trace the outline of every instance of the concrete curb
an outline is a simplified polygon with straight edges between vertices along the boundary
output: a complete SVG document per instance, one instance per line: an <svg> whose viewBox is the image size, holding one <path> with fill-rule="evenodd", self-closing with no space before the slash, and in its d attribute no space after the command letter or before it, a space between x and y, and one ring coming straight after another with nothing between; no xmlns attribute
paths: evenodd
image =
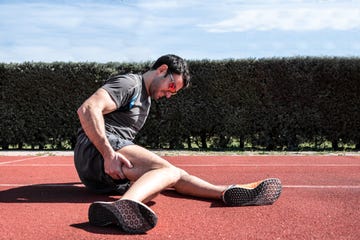
<svg viewBox="0 0 360 240"><path fill-rule="evenodd" d="M255 152L249 151L241 152L243 151L224 151L226 152L218 151L197 151L175 150L149 150L161 156L217 156L221 155L232 156L267 156L265 155L274 156L278 155L281 156L360 156L360 151L352 152L347 152L343 151L335 152L314 152L310 151L306 152L263 152L259 151ZM15 151L0 151L0 157L3 156L41 156L45 155L52 156L73 156L75 152L71 151L41 151L25 150L19 151L13 150Z"/></svg>

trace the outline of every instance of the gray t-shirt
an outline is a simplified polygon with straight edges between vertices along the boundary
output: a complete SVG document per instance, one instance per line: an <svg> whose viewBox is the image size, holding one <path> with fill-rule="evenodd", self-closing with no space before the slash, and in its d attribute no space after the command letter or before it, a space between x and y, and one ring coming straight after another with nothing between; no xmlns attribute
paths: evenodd
<svg viewBox="0 0 360 240"><path fill-rule="evenodd" d="M119 75L112 77L106 81L102 88L108 92L116 104L117 110L104 116L106 132L114 134L120 137L120 138L132 141L143 126L149 113L151 104L151 99L147 92L142 75L134 74L129 74L127 75Z"/></svg>

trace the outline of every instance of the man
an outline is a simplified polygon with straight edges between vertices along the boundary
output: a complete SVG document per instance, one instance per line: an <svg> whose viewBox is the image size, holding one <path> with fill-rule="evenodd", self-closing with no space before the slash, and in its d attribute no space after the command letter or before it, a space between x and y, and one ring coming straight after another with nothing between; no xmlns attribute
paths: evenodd
<svg viewBox="0 0 360 240"><path fill-rule="evenodd" d="M142 233L154 227L157 221L156 215L145 203L153 198L164 189L172 187L179 193L199 197L223 200L225 204L234 206L271 204L276 201L281 192L281 184L279 179L270 179L247 185L240 185L224 186L214 185L192 175L179 168L174 166L164 159L132 142L138 132L145 122L150 110L151 98L156 100L164 97L169 98L176 94L179 90L188 87L190 78L187 63L181 58L175 55L166 55L161 57L152 65L151 69L142 75L132 74L112 77L99 89L83 103L77 111L82 127L79 131L75 152L75 165L81 180L87 188L99 193L117 192L122 198L114 202L94 202L89 209L89 223L99 226L105 226L111 224L116 224L124 231L132 233Z"/></svg>

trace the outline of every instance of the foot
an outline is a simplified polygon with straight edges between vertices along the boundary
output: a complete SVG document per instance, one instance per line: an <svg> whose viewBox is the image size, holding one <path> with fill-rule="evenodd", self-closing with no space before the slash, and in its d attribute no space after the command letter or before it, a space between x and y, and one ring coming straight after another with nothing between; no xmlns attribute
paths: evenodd
<svg viewBox="0 0 360 240"><path fill-rule="evenodd" d="M222 194L222 198L225 204L232 206L237 206L260 205L269 205L274 203L279 197L281 193L282 189L281 181L276 178L266 179L261 181L243 185L232 185L227 188Z"/></svg>
<svg viewBox="0 0 360 240"><path fill-rule="evenodd" d="M91 204L88 212L89 222L94 225L99 226L105 226L115 224L122 230L129 233L144 233L149 230L155 227L157 221L157 217L155 213L147 206L140 202L130 200L126 199L122 199L114 202L95 202Z"/></svg>

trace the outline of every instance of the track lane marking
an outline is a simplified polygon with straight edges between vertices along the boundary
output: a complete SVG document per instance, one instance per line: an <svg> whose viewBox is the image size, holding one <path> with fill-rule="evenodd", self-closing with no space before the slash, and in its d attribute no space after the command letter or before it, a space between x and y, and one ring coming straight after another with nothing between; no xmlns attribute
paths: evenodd
<svg viewBox="0 0 360 240"><path fill-rule="evenodd" d="M238 167L236 166L243 167L256 167L260 166L271 167L353 167L355 166L360 167L360 164L325 164L327 163L321 164L258 164L255 163L251 164L175 164L176 166L180 166L199 167L214 167L218 166L225 167Z"/></svg>
<svg viewBox="0 0 360 240"><path fill-rule="evenodd" d="M255 164L174 164L175 166L184 167L360 167L360 164L306 164L259 164L253 163ZM6 162L0 163L0 168L1 166L22 167L43 167L64 166L74 166L74 164L60 164L62 163L56 164L14 164L14 160L13 162ZM20 160L16 160L16 162L24 161L28 159L22 159ZM7 164L12 164L10 165L5 165Z"/></svg>
<svg viewBox="0 0 360 240"><path fill-rule="evenodd" d="M25 158L20 159L4 162L0 162L0 166L2 165L15 163L19 162L23 162L24 161L36 159L40 158L49 157L47 156L35 156L37 157Z"/></svg>
<svg viewBox="0 0 360 240"><path fill-rule="evenodd" d="M74 164L13 164L9 165L0 165L0 167L57 167L61 166L66 167L74 167Z"/></svg>
<svg viewBox="0 0 360 240"><path fill-rule="evenodd" d="M0 187L25 187L23 186L32 187L75 187L84 187L84 185L80 183L78 184L57 184L54 183L50 184L0 184Z"/></svg>
<svg viewBox="0 0 360 240"><path fill-rule="evenodd" d="M283 185L283 188L293 188L312 189L360 189L360 185ZM75 187L73 186L80 187L84 187L84 185L80 183L76 184L58 184L54 183L48 184L12 184L2 183L4 184L0 184L0 187L22 187L26 186L31 187Z"/></svg>
<svg viewBox="0 0 360 240"><path fill-rule="evenodd" d="M360 186L354 185L283 185L283 188L299 188L308 189L312 188L321 189L360 189Z"/></svg>

